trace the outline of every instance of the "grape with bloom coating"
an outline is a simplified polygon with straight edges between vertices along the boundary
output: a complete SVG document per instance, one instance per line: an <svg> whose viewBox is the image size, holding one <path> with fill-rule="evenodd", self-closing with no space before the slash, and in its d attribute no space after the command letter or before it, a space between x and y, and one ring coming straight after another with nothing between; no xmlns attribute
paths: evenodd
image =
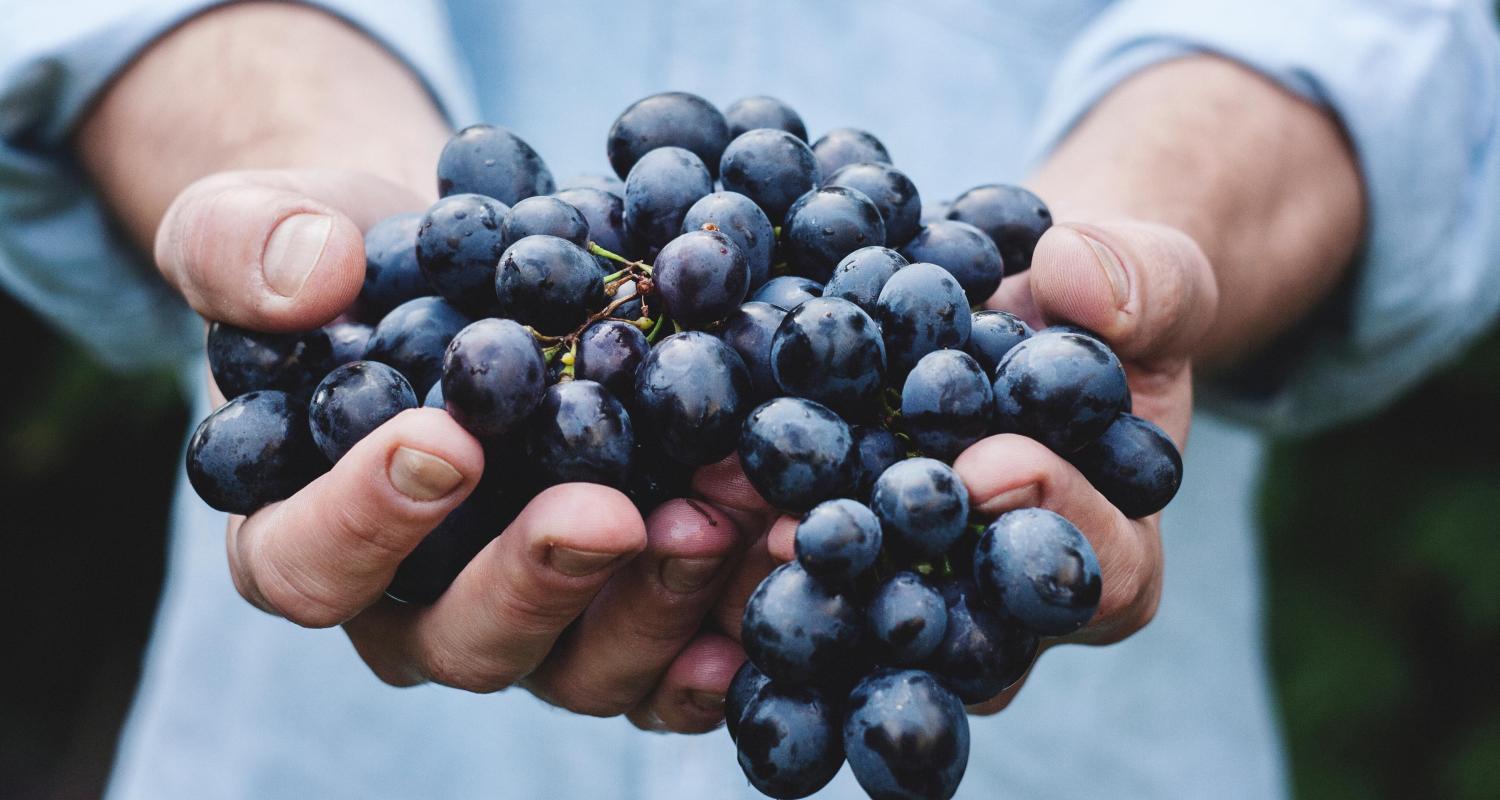
<svg viewBox="0 0 1500 800"><path fill-rule="evenodd" d="M749 286L750 273L741 250L730 237L721 231L696 230L684 233L668 242L654 261L652 278L666 314L680 324L692 326L706 325L727 316L743 302Z"/></svg>
<svg viewBox="0 0 1500 800"><path fill-rule="evenodd" d="M454 337L443 357L442 390L446 408L452 417L477 437L490 437L505 434L517 428L540 403L545 389L545 364L534 337L514 320L487 318L467 326Z"/></svg>
<svg viewBox="0 0 1500 800"><path fill-rule="evenodd" d="M791 268L795 273L821 281L827 281L836 265L846 256L862 247L885 244L885 228L878 208L859 190L839 186L816 189L798 198L786 213L781 240L782 250Z"/></svg>
<svg viewBox="0 0 1500 800"><path fill-rule="evenodd" d="M976 586L993 608L1035 633L1048 636L1063 636L1084 626L1096 612L1102 590L1102 578L1096 555L1086 538L1072 523L1054 512L1040 508L1023 508L1004 513L984 531L975 549L973 573Z"/></svg>
<svg viewBox="0 0 1500 800"><path fill-rule="evenodd" d="M724 189L744 195L756 203L774 224L779 224L797 198L816 187L822 177L817 160L804 141L785 131L770 129L755 129L736 137L724 151L720 164L720 175Z"/></svg>
<svg viewBox="0 0 1500 800"><path fill-rule="evenodd" d="M968 764L970 737L968 722L962 703L929 674L918 670L880 670L863 679L850 694L843 730L844 745L851 770L862 788L873 798L880 800L946 800L955 794Z"/></svg>
<svg viewBox="0 0 1500 800"><path fill-rule="evenodd" d="M769 401L756 408L745 420L738 444L741 465L746 476L768 503L780 509L796 512L805 511L821 501L842 495L850 487L853 438L847 424L827 407L807 399L783 397Z"/></svg>
<svg viewBox="0 0 1500 800"><path fill-rule="evenodd" d="M749 373L738 353L708 333L692 331L670 336L655 345L636 373L633 421L642 435L654 438L665 455L685 464L696 466L713 463L733 452L740 436L740 427L751 406L752 396Z"/></svg>
<svg viewBox="0 0 1500 800"><path fill-rule="evenodd" d="M786 315L773 337L770 352L771 372L783 394L815 400L850 418L866 417L877 409L885 370L885 347L879 331L872 318L855 304L838 298L821 297L804 302Z"/></svg>

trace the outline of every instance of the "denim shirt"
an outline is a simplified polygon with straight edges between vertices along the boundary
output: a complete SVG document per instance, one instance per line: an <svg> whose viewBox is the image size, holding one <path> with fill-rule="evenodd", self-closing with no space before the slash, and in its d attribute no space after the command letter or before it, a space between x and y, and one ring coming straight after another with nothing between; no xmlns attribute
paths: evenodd
<svg viewBox="0 0 1500 800"><path fill-rule="evenodd" d="M1161 609L1150 627L1118 646L1055 648L1042 658L1014 705L998 716L972 719L972 756L959 797L1272 798L1287 790L1266 666L1253 497L1264 431L1308 429L1377 407L1474 338L1500 311L1500 136L1495 127L1500 46L1484 3L1348 0L1205 3L1198 0L980 0L772 2L330 1L317 4L355 24L412 66L456 125L482 119L511 127L538 149L558 176L608 171L603 138L615 115L637 97L671 88L696 92L721 105L748 94L774 94L801 111L812 135L844 124L874 131L929 201L947 200L975 183L1020 179L1108 89L1146 66L1194 52L1218 52L1337 112L1357 152L1371 209L1363 256L1328 319L1304 335L1270 381L1207 387L1187 452L1184 488L1163 519L1167 574ZM223 553L222 519L180 484L165 593L108 796L117 800L189 798L560 798L753 797L724 733L690 737L640 733L623 720L580 717L546 706L519 689L481 697L432 686L393 690L369 674L341 632L305 630L255 611L233 592ZM68 135L98 90L152 39L213 2L139 0L0 3L7 24L0 32L0 284L120 368L201 358L199 323L119 236L67 153ZM846 768L819 797L863 797Z"/></svg>

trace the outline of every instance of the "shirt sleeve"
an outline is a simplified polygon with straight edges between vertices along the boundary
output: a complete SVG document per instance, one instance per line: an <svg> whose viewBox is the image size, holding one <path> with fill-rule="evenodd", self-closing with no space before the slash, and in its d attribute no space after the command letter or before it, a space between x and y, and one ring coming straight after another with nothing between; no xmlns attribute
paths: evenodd
<svg viewBox="0 0 1500 800"><path fill-rule="evenodd" d="M65 3L0 1L0 103L0 286L73 338L84 343L107 364L120 370L178 363L201 347L202 325L146 260L112 224L108 213L69 151L69 138L97 95L148 45L183 22L224 2L181 0L71 0ZM407 63L422 80L451 122L474 119L473 92L450 39L446 10L439 0L323 0L310 3L356 26Z"/></svg>
<svg viewBox="0 0 1500 800"><path fill-rule="evenodd" d="M1200 404L1279 432L1303 432L1376 410L1451 358L1484 332L1500 311L1500 137L1496 118L1500 79L1500 44L1491 7L1466 0L1269 0L1253 3L1203 3L1198 0L1128 0L1110 6L1076 41L1059 70L1037 128L1033 158L1041 158L1114 86L1147 66L1194 53L1213 53L1238 61L1337 115L1352 141L1368 197L1368 220L1359 262L1338 296L1245 371L1200 388Z"/></svg>

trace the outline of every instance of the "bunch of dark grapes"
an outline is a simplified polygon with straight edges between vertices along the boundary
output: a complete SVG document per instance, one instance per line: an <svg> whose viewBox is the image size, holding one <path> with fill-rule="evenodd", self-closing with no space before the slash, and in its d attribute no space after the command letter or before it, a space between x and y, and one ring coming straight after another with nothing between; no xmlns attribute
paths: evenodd
<svg viewBox="0 0 1500 800"><path fill-rule="evenodd" d="M873 798L947 798L955 792L967 764L969 735L964 706L993 698L1026 673L1043 637L1069 634L1092 618L1101 594L1100 568L1087 540L1066 518L1036 507L979 520L951 461L968 446L995 432L1021 433L1065 456L1114 504L1132 518L1156 513L1172 498L1182 477L1179 453L1160 428L1132 414L1124 370L1107 345L1085 330L1062 326L1036 331L1008 312L977 310L1007 275L1024 271L1051 218L1043 202L1019 186L987 185L970 189L934 216L875 135L837 128L810 145L798 113L771 97L746 98L721 111L698 96L673 92L648 97L625 109L608 133L607 156L618 177L584 177L559 189L537 152L506 129L479 124L456 134L436 167L442 198L425 212L381 220L366 233L367 271L358 302L340 322L302 333L260 333L215 323L207 341L211 373L229 401L200 424L186 455L191 484L215 508L243 515L298 491L386 420L419 404L445 409L485 445L488 468L479 488L405 560L387 593L403 602L430 603L538 490L577 480L616 487L647 512L668 498L687 496L691 470L737 453L746 476L772 506L800 516L793 561L767 576L746 606L742 637L749 660L734 679L725 715L746 776L762 793L778 798L804 797L825 785L846 761Z"/></svg>

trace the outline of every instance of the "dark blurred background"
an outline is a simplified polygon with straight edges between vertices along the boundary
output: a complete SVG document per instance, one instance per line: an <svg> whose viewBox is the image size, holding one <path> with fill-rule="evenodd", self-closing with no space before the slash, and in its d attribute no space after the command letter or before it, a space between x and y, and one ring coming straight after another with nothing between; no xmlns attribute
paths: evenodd
<svg viewBox="0 0 1500 800"><path fill-rule="evenodd" d="M1388 798L1500 799L1500 335L1493 335L1381 416L1313 439L1277 444L1263 494L1269 591L1268 635L1298 797L1325 800ZM122 377L106 372L20 307L0 294L0 341L12 343L0 408L0 583L13 597L0 666L0 795L10 800L96 797L104 787L118 727L129 702L162 576L168 500L187 420L185 406L170 375Z"/></svg>

